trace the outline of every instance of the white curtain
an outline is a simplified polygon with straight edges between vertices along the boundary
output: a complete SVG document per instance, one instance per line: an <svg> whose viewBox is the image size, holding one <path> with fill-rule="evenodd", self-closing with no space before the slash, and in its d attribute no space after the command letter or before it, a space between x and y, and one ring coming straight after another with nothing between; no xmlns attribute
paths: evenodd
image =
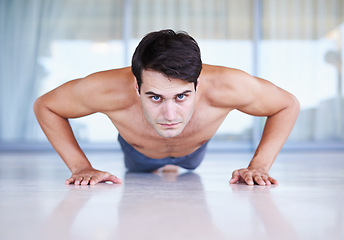
<svg viewBox="0 0 344 240"><path fill-rule="evenodd" d="M219 0L184 1L178 0L131 0L129 12L132 17L132 26L126 26L132 29L127 40L134 39L134 44L130 45L130 49L125 49L122 33L124 0L1 0L0 5L1 16L0 35L1 42L0 49L1 68L0 79L1 89L0 104L0 141L5 142L39 141L45 138L36 121L32 109L33 102L40 95L65 82L74 78L81 77L96 71L125 66L128 61L124 56L131 56L138 40L150 31L168 28L187 31L201 43L205 62L223 65L230 65L250 71L250 52L251 18L252 4L250 0L235 1ZM72 122L76 135L87 142L95 139L112 140L111 131L101 128L107 126L103 119L86 118L79 121ZM223 53L237 51L241 49L245 58L239 59ZM243 39L242 43L227 44L230 39ZM240 124L244 121L234 115L230 118ZM249 118L240 129L250 125ZM224 132L232 131L225 128ZM216 44L211 41L216 39ZM226 124L232 126L236 124Z"/></svg>
<svg viewBox="0 0 344 240"><path fill-rule="evenodd" d="M263 5L263 37L260 54L260 72L261 76L273 81L278 85L294 93L298 98L301 104L301 110L300 115L290 139L301 141L333 141L344 140L344 113L342 64L344 35L344 0L338 0L264 0Z"/></svg>
<svg viewBox="0 0 344 240"><path fill-rule="evenodd" d="M253 46L252 42L254 5L252 0L11 0L0 0L0 142L34 142L45 138L36 121L32 109L33 102L38 96L71 79L84 76L96 71L126 66L137 43L148 32L165 28L188 31L200 44L203 59L205 63L235 67L251 73ZM344 138L343 105L337 95L343 93L342 74L343 69L333 65L337 57L342 61L344 41L343 43L344 0L261 0L262 12L262 39L260 43L259 76L267 79L295 94L301 102L302 110L291 139L304 141L321 140L338 140ZM252 119L232 112L219 130L220 134L226 135L224 139L242 139L251 141ZM77 122L75 131L83 140L93 141L92 137L108 140L115 134L108 131L108 127L114 128L99 118ZM123 26L126 26L126 34L122 34ZM123 11L125 6L131 6L127 11ZM130 14L125 17L123 12Z"/></svg>
<svg viewBox="0 0 344 240"><path fill-rule="evenodd" d="M253 0L162 0L131 0L133 8L133 38L140 38L151 31L167 28L186 31L196 39L217 39L221 40L230 39L237 39L246 40L252 38L252 26Z"/></svg>
<svg viewBox="0 0 344 240"><path fill-rule="evenodd" d="M121 35L122 13L122 1L117 0L0 0L0 142L16 142L35 141L43 136L35 119L32 109L33 102L42 92L42 86L52 72L41 62L50 58L56 44L68 40L75 40L87 42L103 42L120 39ZM71 80L66 77L63 81ZM121 55L116 58L122 59ZM81 60L85 56L80 56ZM65 66L71 68L74 66Z"/></svg>
<svg viewBox="0 0 344 240"><path fill-rule="evenodd" d="M36 89L36 81L41 73L36 63L37 57L39 52L42 18L42 14L44 7L44 1L40 0L26 1L21 1L15 0L13 1L0 1L0 140L13 141L23 141L29 134L31 124L34 120L32 112L32 105Z"/></svg>

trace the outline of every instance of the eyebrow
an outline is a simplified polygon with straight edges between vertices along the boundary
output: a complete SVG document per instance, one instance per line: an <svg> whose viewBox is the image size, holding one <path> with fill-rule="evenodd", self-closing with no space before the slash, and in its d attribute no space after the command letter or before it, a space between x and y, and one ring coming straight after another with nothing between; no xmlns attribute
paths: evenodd
<svg viewBox="0 0 344 240"><path fill-rule="evenodd" d="M147 95L152 95L162 97L162 95L160 94L154 93L153 91L149 91L144 93ZM175 96L177 96L185 94L192 92L191 90L186 90L181 93L176 94Z"/></svg>

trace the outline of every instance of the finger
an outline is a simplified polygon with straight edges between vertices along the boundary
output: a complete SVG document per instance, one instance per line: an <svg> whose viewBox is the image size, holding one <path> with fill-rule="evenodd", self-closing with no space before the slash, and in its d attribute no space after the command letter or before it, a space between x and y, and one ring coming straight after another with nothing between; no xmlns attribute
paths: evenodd
<svg viewBox="0 0 344 240"><path fill-rule="evenodd" d="M271 183L268 177L269 176L262 176L262 178L266 185L271 185Z"/></svg>
<svg viewBox="0 0 344 240"><path fill-rule="evenodd" d="M91 177L84 177L81 183L81 185L88 185L90 181Z"/></svg>
<svg viewBox="0 0 344 240"><path fill-rule="evenodd" d="M240 175L239 171L238 170L234 170L236 171L233 171L231 180L228 182L231 184L237 183L239 181Z"/></svg>
<svg viewBox="0 0 344 240"><path fill-rule="evenodd" d="M74 183L74 181L75 181L73 177L72 177L68 179L67 179L65 183L67 185Z"/></svg>
<svg viewBox="0 0 344 240"><path fill-rule="evenodd" d="M248 185L254 185L254 179L253 181L252 173L249 171L247 171L243 173L242 176L242 177Z"/></svg>
<svg viewBox="0 0 344 240"><path fill-rule="evenodd" d="M113 175L109 173L104 176L105 177L100 178L95 176L91 178L90 185L94 185L100 182L103 182L110 181L116 184L118 184L122 183L122 180Z"/></svg>
<svg viewBox="0 0 344 240"><path fill-rule="evenodd" d="M260 175L256 175L254 178L254 181L259 185L266 185L266 183L262 178Z"/></svg>
<svg viewBox="0 0 344 240"><path fill-rule="evenodd" d="M77 177L75 180L74 185L80 185L83 179L83 177Z"/></svg>
<svg viewBox="0 0 344 240"><path fill-rule="evenodd" d="M110 181L114 183L115 184L120 184L122 183L121 179L120 179L113 175L109 174L109 176L107 176L101 180L104 181Z"/></svg>
<svg viewBox="0 0 344 240"><path fill-rule="evenodd" d="M277 186L278 182L276 179L275 179L269 176L269 180L271 183L272 184L276 184Z"/></svg>

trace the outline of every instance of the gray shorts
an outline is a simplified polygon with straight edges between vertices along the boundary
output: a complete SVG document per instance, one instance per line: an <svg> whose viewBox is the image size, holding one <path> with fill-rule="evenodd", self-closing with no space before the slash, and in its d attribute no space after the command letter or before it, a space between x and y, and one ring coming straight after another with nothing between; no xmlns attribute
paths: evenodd
<svg viewBox="0 0 344 240"><path fill-rule="evenodd" d="M128 143L118 134L118 140L121 146L124 156L125 165L128 170L132 172L151 172L169 164L179 166L186 169L192 170L198 167L202 161L204 157L206 150L207 142L194 152L188 155L179 158L169 157L161 159L153 159L146 156L139 152Z"/></svg>

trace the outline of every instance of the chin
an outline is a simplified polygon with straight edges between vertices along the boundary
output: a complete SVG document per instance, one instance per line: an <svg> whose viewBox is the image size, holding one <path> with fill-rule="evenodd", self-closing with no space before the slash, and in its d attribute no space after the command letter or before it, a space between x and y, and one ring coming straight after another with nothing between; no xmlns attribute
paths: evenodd
<svg viewBox="0 0 344 240"><path fill-rule="evenodd" d="M178 129L164 130L158 129L160 130L157 130L158 135L165 138L170 138L175 137L181 134L181 133L183 129Z"/></svg>

